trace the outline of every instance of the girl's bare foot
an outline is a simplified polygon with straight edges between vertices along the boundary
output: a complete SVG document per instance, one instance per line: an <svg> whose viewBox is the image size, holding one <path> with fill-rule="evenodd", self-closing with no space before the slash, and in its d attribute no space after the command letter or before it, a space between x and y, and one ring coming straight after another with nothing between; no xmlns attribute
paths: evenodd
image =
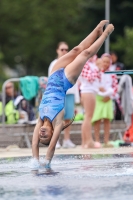
<svg viewBox="0 0 133 200"><path fill-rule="evenodd" d="M88 145L84 145L83 148L86 149L88 148Z"/></svg>
<svg viewBox="0 0 133 200"><path fill-rule="evenodd" d="M84 145L82 143L81 146L82 150L84 147Z"/></svg>
<svg viewBox="0 0 133 200"><path fill-rule="evenodd" d="M98 32L98 36L101 36L103 32L103 27L110 22L107 20L102 20L97 26L96 28Z"/></svg>
<svg viewBox="0 0 133 200"><path fill-rule="evenodd" d="M89 142L86 146L86 148L101 148L101 144L98 142Z"/></svg>
<svg viewBox="0 0 133 200"><path fill-rule="evenodd" d="M106 28L104 32L108 37L114 30L114 28L113 24L109 24Z"/></svg>

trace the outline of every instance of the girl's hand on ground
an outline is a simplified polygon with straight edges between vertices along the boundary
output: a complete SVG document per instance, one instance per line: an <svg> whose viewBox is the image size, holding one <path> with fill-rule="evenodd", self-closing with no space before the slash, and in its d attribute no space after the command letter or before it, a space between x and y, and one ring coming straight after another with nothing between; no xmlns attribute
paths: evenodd
<svg viewBox="0 0 133 200"><path fill-rule="evenodd" d="M31 170L38 170L40 166L40 163L38 159L34 158L33 158L30 160L29 167Z"/></svg>
<svg viewBox="0 0 133 200"><path fill-rule="evenodd" d="M41 161L40 164L40 168L51 169L50 161L48 160L43 160L45 161Z"/></svg>
<svg viewBox="0 0 133 200"><path fill-rule="evenodd" d="M51 162L47 160L41 161L37 160L39 159L33 158L30 160L29 167L32 171L40 170L38 169L44 169L45 167L46 170L50 170L51 168L50 163Z"/></svg>
<svg viewBox="0 0 133 200"><path fill-rule="evenodd" d="M103 102L108 102L110 99L110 97L106 96L108 97L104 97L103 100Z"/></svg>

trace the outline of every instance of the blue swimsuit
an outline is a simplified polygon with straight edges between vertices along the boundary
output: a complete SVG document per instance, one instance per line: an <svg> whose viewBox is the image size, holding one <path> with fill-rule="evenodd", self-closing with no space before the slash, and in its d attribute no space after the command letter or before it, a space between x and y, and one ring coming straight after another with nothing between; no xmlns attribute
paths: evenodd
<svg viewBox="0 0 133 200"><path fill-rule="evenodd" d="M47 87L43 95L39 108L40 117L43 121L45 117L46 118L47 118L52 122L54 119L58 114L64 107L66 92L67 90L73 86L73 84L69 82L69 81L66 76L64 72L64 68L62 68L56 71L50 76L48 80Z"/></svg>

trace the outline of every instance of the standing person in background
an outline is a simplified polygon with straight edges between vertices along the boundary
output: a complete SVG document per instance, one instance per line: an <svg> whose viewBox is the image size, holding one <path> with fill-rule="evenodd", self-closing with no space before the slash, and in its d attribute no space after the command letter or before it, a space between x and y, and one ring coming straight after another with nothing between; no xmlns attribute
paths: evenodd
<svg viewBox="0 0 133 200"><path fill-rule="evenodd" d="M5 89L5 106L4 110L5 114L5 123L10 124L14 124L18 123L19 120L22 119L20 120L24 119L24 115L21 113L20 112L17 108L15 104L17 96L15 93L14 84L12 82L8 82L7 84L6 82ZM2 97L0 97L0 117L1 119L2 117ZM0 120L1 121L3 119Z"/></svg>
<svg viewBox="0 0 133 200"><path fill-rule="evenodd" d="M96 98L96 105L92 120L92 123L94 123L94 132L95 140L98 142L100 142L100 125L102 120L103 120L104 126L104 139L105 147L107 147L111 145L107 142L109 142L110 126L110 121L114 118L113 111L113 103L112 99L116 97L115 96L117 91L117 79L116 75L108 74L103 73L108 70L109 70L111 63L112 65L112 60L110 54L109 54L106 53L101 56L102 67L101 82L99 86L99 89L98 94Z"/></svg>
<svg viewBox="0 0 133 200"><path fill-rule="evenodd" d="M82 124L82 148L97 148L101 147L100 143L98 142L94 142L91 131L92 131L92 127L91 122L93 114L95 107L96 94L98 91L98 87L100 83L100 71L96 65L95 64L97 57L95 54L94 56L87 61L81 73L81 75L79 79L80 83L81 99L85 114L85 116L84 120Z"/></svg>
<svg viewBox="0 0 133 200"><path fill-rule="evenodd" d="M110 67L111 72L112 71L119 70L125 70L126 69L124 64L120 62L118 62L118 57L117 53L112 51L113 52L110 52L111 57L112 61L112 63Z"/></svg>
<svg viewBox="0 0 133 200"><path fill-rule="evenodd" d="M75 86L68 90L66 95L65 102L65 114L64 118L65 120L65 124L68 124L71 118L72 119L74 115L74 110L75 100L77 104L78 102L79 104L79 99L78 88L76 84ZM50 76L50 74L54 66L58 59L67 53L68 53L69 49L68 44L65 42L63 41L58 43L56 51L57 55L57 58L51 62L51 63L48 69L48 76ZM70 139L70 132L71 126L68 126L64 131L64 133L63 148L74 148L76 146ZM56 145L56 148L61 148L60 142L58 141Z"/></svg>
<svg viewBox="0 0 133 200"><path fill-rule="evenodd" d="M126 70L126 68L124 64L120 62L118 62L118 56L116 52L113 51L111 52L110 53L112 60L112 65L110 67L110 71L121 70ZM115 106L114 104L115 108L115 118L113 119L118 120L122 120L122 113L120 103L120 99L118 100L114 100ZM119 83L120 78L118 81Z"/></svg>

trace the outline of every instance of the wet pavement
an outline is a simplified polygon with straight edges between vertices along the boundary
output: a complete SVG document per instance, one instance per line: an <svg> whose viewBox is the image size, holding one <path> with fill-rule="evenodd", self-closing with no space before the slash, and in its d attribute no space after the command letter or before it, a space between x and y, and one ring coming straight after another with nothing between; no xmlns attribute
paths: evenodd
<svg viewBox="0 0 133 200"><path fill-rule="evenodd" d="M127 199L129 200L133 199L133 153L118 153L110 154L108 149L106 153L96 154L96 150L94 154L83 154L55 155L52 164L52 171L43 170L31 172L29 168L29 161L31 157L13 158L6 158L0 159L0 200L19 200L23 199L30 200L40 200L44 199L49 200L74 200L72 199L81 200L92 200L90 199L103 200L109 199L116 200L118 199L123 200Z"/></svg>

